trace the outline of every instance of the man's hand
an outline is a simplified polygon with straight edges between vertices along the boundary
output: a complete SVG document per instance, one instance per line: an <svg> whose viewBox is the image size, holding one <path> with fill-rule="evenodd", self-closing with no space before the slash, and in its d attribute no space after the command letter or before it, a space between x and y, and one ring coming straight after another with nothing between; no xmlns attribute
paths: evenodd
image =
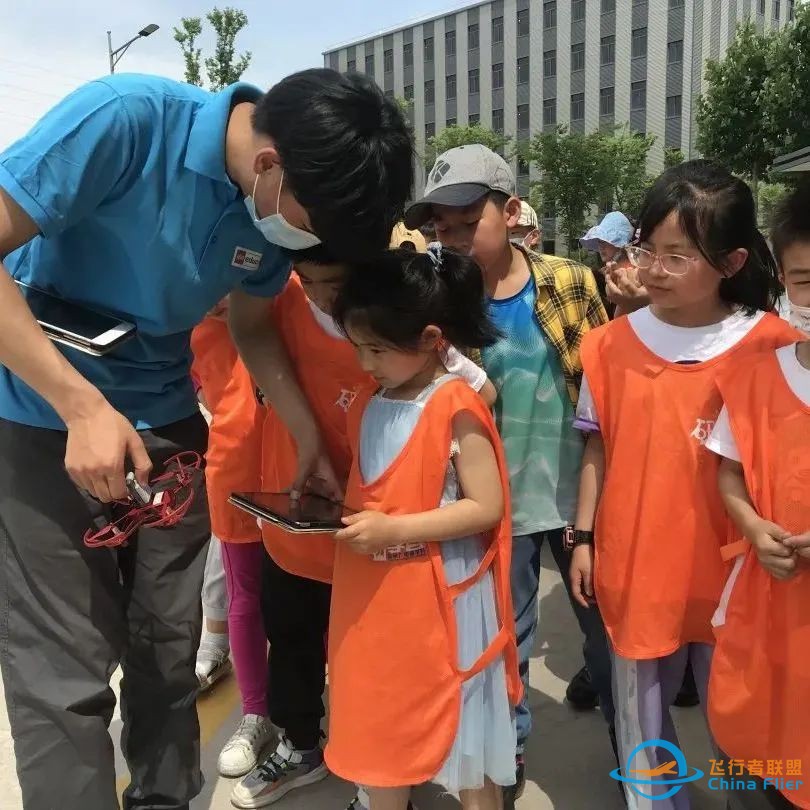
<svg viewBox="0 0 810 810"><path fill-rule="evenodd" d="M761 565L775 578L781 580L789 579L795 574L797 561L794 549L786 543L790 536L788 532L776 524L766 520L760 519L752 524L745 534L754 547Z"/></svg>
<svg viewBox="0 0 810 810"><path fill-rule="evenodd" d="M346 542L356 554L370 556L389 547L400 545L404 542L400 530L400 524L397 517L374 511L364 511L343 518L342 522L348 527L336 533L335 539L340 542Z"/></svg>
<svg viewBox="0 0 810 810"><path fill-rule="evenodd" d="M343 501L343 488L340 484L329 459L316 433L314 437L308 436L303 439L295 437L297 452L298 466L295 480L291 488L291 497L296 500L302 494L309 491L334 501Z"/></svg>
<svg viewBox="0 0 810 810"><path fill-rule="evenodd" d="M570 568L570 578L575 601L585 608L590 608L595 602L593 583L593 572L594 550L593 545L587 544L574 546Z"/></svg>
<svg viewBox="0 0 810 810"><path fill-rule="evenodd" d="M70 476L76 485L104 503L127 498L128 493L125 482L125 459L130 457L136 477L141 484L147 484L152 465L142 439L126 418L116 411L103 397L96 407L67 421L68 432L65 465Z"/></svg>

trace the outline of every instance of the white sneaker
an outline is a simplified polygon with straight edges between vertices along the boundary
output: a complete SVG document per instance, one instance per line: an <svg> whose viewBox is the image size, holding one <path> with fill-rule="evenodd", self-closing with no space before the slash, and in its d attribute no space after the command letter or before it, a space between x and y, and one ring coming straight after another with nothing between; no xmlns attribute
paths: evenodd
<svg viewBox="0 0 810 810"><path fill-rule="evenodd" d="M265 746L278 735L269 719L256 714L250 714L243 717L237 729L222 749L218 759L218 769L220 774L225 777L235 778L244 776L255 768L261 753Z"/></svg>
<svg viewBox="0 0 810 810"><path fill-rule="evenodd" d="M203 640L199 647L196 660L195 671L202 692L208 690L219 680L230 672L232 668L228 649L220 647Z"/></svg>

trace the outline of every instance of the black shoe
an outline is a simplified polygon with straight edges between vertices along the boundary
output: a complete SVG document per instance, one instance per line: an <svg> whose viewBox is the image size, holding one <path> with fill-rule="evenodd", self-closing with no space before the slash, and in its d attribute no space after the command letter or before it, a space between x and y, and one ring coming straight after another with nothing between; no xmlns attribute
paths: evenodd
<svg viewBox="0 0 810 810"><path fill-rule="evenodd" d="M355 796L348 805L347 810L365 810L364 805L362 804L357 796ZM416 810L413 804L409 801L408 805L407 810Z"/></svg>
<svg viewBox="0 0 810 810"><path fill-rule="evenodd" d="M517 755L516 760L516 784L502 789L504 810L515 810L515 802L522 796L525 789L526 778L525 777L525 765L523 755Z"/></svg>
<svg viewBox="0 0 810 810"><path fill-rule="evenodd" d="M673 705L680 708L686 708L698 706L700 701L691 664L688 664L681 689L675 699Z"/></svg>
<svg viewBox="0 0 810 810"><path fill-rule="evenodd" d="M595 709L599 703L599 696L592 683L591 676L586 665L572 678L566 690L566 699L571 706L578 711L589 711Z"/></svg>

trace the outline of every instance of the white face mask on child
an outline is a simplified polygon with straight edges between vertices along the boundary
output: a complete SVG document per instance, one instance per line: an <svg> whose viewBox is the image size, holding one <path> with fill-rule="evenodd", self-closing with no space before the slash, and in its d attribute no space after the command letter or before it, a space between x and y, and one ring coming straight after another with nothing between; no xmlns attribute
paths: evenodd
<svg viewBox="0 0 810 810"><path fill-rule="evenodd" d="M800 306L791 302L788 297L789 315L789 322L793 327L807 335L810 336L810 307L806 306Z"/></svg>

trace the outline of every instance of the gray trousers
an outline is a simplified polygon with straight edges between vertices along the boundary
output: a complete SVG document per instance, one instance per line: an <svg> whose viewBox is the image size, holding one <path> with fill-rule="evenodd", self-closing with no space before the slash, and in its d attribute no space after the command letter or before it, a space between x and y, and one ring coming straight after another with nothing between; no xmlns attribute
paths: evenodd
<svg viewBox="0 0 810 810"><path fill-rule="evenodd" d="M0 661L25 810L114 810L117 806L113 743L108 732L116 700L108 682L119 663L122 667L121 702L123 726L121 742L132 780L123 797L123 809L179 810L201 791L203 782L199 764L199 728L195 704L197 685L194 666L201 626L200 595L210 529L204 480L184 521L172 529L142 529L133 543L123 549L86 549L82 536L105 507L76 490L64 469L65 434L0 420ZM201 415L141 434L157 472L166 460L180 450L206 451L207 428Z"/></svg>

